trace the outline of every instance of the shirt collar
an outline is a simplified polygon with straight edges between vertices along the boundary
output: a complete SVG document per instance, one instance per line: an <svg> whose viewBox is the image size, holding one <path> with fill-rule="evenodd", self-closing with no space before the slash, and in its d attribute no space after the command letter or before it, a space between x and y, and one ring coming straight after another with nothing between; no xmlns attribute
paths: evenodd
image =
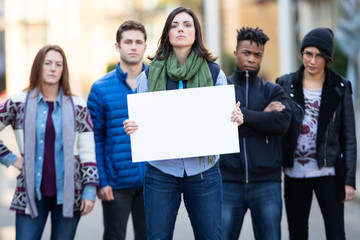
<svg viewBox="0 0 360 240"><path fill-rule="evenodd" d="M127 75L128 75L127 71L125 74L120 67L120 62L118 62L116 66L116 72L119 78L120 79L124 81L126 81ZM146 66L143 62L142 64L142 70L143 72L146 68Z"/></svg>
<svg viewBox="0 0 360 240"><path fill-rule="evenodd" d="M62 90L63 89L59 88L59 92L57 98L54 103L54 107L57 106L61 106L61 102ZM41 91L40 91L37 97L37 101L38 103L41 102L46 102L46 101Z"/></svg>

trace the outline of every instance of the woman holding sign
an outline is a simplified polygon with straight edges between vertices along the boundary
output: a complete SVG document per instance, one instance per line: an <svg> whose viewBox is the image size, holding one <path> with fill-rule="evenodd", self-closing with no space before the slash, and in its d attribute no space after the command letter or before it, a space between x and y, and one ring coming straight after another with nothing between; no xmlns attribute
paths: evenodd
<svg viewBox="0 0 360 240"><path fill-rule="evenodd" d="M195 157L156 161L149 162L145 175L144 193L147 229L147 235L149 239L172 239L175 222L182 194L196 239L221 239L220 231L222 191L221 177L218 164L219 156L205 156L203 157ZM148 68L138 77L138 92L147 92L177 89L202 87L218 85L226 85L226 76L215 62L216 58L205 48L202 37L200 24L195 14L191 9L180 7L172 11L167 18L159 43L159 47L154 58L149 59L153 61ZM240 125L243 123L243 119L238 102L230 120ZM124 125L125 131L130 135L139 128L134 120L125 120Z"/></svg>

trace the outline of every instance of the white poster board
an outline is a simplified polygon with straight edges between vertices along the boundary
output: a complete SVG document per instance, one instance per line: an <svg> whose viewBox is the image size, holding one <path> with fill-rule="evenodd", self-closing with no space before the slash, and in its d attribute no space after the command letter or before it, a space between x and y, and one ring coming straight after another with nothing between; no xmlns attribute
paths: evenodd
<svg viewBox="0 0 360 240"><path fill-rule="evenodd" d="M237 123L230 120L232 112L235 108L235 94L233 85L227 85L223 86L218 86L175 90L133 94L127 95L128 103L129 119L134 121L138 124L139 129L131 135L131 145L133 162L147 161L191 157L212 155L239 152L238 128Z"/></svg>

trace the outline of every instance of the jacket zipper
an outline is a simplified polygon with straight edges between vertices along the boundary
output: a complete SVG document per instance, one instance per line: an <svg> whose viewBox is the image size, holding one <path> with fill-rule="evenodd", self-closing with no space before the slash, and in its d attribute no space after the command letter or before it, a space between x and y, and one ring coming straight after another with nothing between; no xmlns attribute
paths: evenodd
<svg viewBox="0 0 360 240"><path fill-rule="evenodd" d="M248 163L246 147L246 140L244 136L243 139L244 154L245 162L245 174L246 180L245 178L246 183L249 183L248 172ZM249 76L248 71L246 71L246 91L245 95L246 97L245 101L246 101L245 106L246 110L248 107L248 94L249 86L248 88Z"/></svg>
<svg viewBox="0 0 360 240"><path fill-rule="evenodd" d="M324 154L324 167L328 166L327 165L327 143L328 135L329 127L332 121L334 124L336 116L336 110L333 115L332 120L328 125L326 131L325 139Z"/></svg>
<svg viewBox="0 0 360 240"><path fill-rule="evenodd" d="M298 141L298 138L301 132L301 128L304 117L304 109L295 101L291 98L295 105L301 110L302 114L299 128L299 134L297 138ZM294 155L296 150L295 148L293 155Z"/></svg>

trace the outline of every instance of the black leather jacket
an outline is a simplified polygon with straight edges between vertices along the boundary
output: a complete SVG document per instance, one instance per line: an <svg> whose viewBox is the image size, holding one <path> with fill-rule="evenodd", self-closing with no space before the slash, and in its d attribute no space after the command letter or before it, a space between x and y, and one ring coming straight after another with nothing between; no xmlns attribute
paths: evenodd
<svg viewBox="0 0 360 240"><path fill-rule="evenodd" d="M316 146L318 167L332 167L336 165L338 160L345 166L345 184L355 187L356 157L356 143L355 122L352 95L351 83L330 69L328 69L322 91L320 108L319 113ZM302 80L304 65L298 71L281 77L277 81L284 89L285 93L289 100L289 104L292 110L292 117L290 126L283 138L283 167L292 167L294 160L294 153L299 135L304 113L304 100Z"/></svg>
<svg viewBox="0 0 360 240"><path fill-rule="evenodd" d="M258 71L249 71L249 75L247 78L245 72L239 71L235 68L233 75L228 78L228 84L234 84L235 88L236 101L241 101L241 108L244 118L244 124L238 127L239 133L240 153L221 155L220 162L220 167L223 181L239 182L246 183L268 181L281 181L282 152L281 148L282 140L282 134L285 133L290 122L291 112L290 108L283 90L279 85L269 82L257 76ZM268 112L263 111L271 101L278 101L284 104L286 108L280 112L276 111Z"/></svg>

